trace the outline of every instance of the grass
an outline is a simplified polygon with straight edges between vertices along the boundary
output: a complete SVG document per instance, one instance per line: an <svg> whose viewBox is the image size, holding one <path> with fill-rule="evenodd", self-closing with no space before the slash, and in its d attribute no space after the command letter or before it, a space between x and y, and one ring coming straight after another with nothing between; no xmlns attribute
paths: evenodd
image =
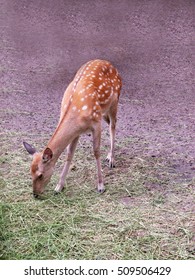
<svg viewBox="0 0 195 280"><path fill-rule="evenodd" d="M68 176L65 190L60 195L54 196L53 190L63 163L63 155L56 166L56 171L48 187L43 200L35 200L32 196L31 183L29 172L30 159L21 146L13 149L13 143L18 141L18 133L8 131L2 137L1 175L0 182L1 197L0 206L0 259L7 259L195 259L194 250L194 211L193 207L194 191L194 181L178 183L176 175L169 172L162 158L130 157L128 147L134 145L136 140L129 137L122 139L116 146L117 169L109 170L103 162L104 173L107 191L101 195L97 194L95 187L96 182L95 163L92 153L91 145L88 140L84 139L80 143L75 156L75 168ZM102 149L103 154L102 158L106 156L107 146L106 137L104 134ZM8 143L7 139L12 139ZM43 141L42 135L40 141Z"/></svg>

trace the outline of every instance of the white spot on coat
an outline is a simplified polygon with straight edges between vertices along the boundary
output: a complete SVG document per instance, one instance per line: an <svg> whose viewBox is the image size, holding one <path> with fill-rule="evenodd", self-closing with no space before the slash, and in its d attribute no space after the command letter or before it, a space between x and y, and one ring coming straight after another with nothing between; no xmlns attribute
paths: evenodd
<svg viewBox="0 0 195 280"><path fill-rule="evenodd" d="M82 110L86 110L88 108L87 105L84 105L82 108Z"/></svg>

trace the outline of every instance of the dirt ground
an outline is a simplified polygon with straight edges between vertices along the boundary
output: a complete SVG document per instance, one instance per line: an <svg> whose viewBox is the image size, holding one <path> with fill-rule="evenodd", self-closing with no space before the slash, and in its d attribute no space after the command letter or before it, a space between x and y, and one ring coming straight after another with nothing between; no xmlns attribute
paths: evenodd
<svg viewBox="0 0 195 280"><path fill-rule="evenodd" d="M193 178L195 170L195 151L194 147L195 131L195 95L193 89L192 45L194 1L187 0L145 1L89 1L85 0L79 1L27 1L1 0L1 50L0 54L1 64L1 84L2 88L0 96L1 108L1 132L15 131L21 135L28 141L36 143L36 137L42 133L48 133L48 140L58 121L61 98L65 89L79 67L85 62L91 59L100 58L110 60L117 68L123 79L123 86L118 117L117 137L118 141L126 136L136 139L136 143L126 147L127 153L132 157L146 155L153 157L162 157L171 170L178 175L178 179L187 180ZM13 147L20 147L22 138L18 137L17 141L14 140ZM38 143L39 147L43 147L45 143Z"/></svg>
<svg viewBox="0 0 195 280"><path fill-rule="evenodd" d="M193 83L193 56L194 14L195 4L193 0L110 0L82 1L56 0L0 0L0 33L1 38L0 49L0 74L1 89L0 93L1 141L1 157L0 184L2 191L2 199L10 205L16 205L18 201L29 201L31 197L30 182L28 187L27 169L30 165L29 157L23 147L22 140L29 142L39 149L44 148L52 134L58 122L61 99L64 91L78 69L86 61L97 58L110 60L118 70L123 80L123 86L119 106L116 141L116 169L109 171L103 166L105 179L109 184L103 209L109 200L109 195L118 202L136 213L148 213L147 206L163 204L163 211L157 207L153 220L153 225L158 235L161 231L179 238L173 243L170 238L169 248L166 237L160 258L192 258L194 254L194 195L195 183L194 179L195 167L195 98ZM181 243L187 248L188 253L178 255L171 246L177 244L180 251L181 232L190 238L184 236ZM89 137L85 136L80 143L81 155L86 155L89 147ZM103 152L109 147L108 129L103 132L102 146ZM91 176L91 168L86 174L78 173L82 177L74 180L83 183ZM13 242L4 234L9 242L3 251L8 252L9 244L17 244L13 236ZM149 217L145 228L150 228L151 215ZM21 210L20 215L28 210L28 205ZM8 234L11 232L8 221L6 225ZM79 195L79 190L72 186L76 192L73 196ZM69 182L69 185L75 176L74 171ZM111 188L111 184L118 186L116 190ZM65 194L71 196L71 189ZM152 196L154 201L147 204ZM39 212L44 210L40 204ZM137 211L135 207L141 208L141 212ZM67 256L76 259L75 255ZM16 228L19 228L17 218ZM137 234L144 235L139 230ZM89 163L85 161L84 167ZM150 208L152 215L154 210ZM8 217L12 217L8 211Z"/></svg>

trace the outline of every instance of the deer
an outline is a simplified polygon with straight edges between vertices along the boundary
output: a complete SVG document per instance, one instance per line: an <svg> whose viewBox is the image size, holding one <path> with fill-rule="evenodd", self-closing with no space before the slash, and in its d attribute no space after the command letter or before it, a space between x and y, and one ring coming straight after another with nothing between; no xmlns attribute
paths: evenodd
<svg viewBox="0 0 195 280"><path fill-rule="evenodd" d="M100 155L101 129L103 118L109 126L110 138L110 150L106 159L110 168L115 167L114 154L114 148L117 111L120 93L122 85L121 78L116 68L108 61L96 59L84 64L77 72L75 76L66 89L62 99L60 116L58 124L46 147L40 152L23 140L23 144L28 153L33 157L30 169L32 180L33 195L36 199L43 193L54 172L54 168L58 159L62 152L66 149L67 153L66 160L58 183L54 191L56 194L61 192L64 188L65 180L69 170L80 135L86 133L91 133L93 138L93 152L96 160L98 184L97 191L102 194L105 190L103 179Z"/></svg>

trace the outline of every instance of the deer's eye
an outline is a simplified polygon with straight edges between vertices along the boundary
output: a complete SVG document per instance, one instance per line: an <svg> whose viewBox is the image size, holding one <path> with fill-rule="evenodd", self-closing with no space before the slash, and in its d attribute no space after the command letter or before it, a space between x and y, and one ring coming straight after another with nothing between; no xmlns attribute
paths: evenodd
<svg viewBox="0 0 195 280"><path fill-rule="evenodd" d="M43 174L40 174L38 177L38 179L42 180L41 179L43 178Z"/></svg>

